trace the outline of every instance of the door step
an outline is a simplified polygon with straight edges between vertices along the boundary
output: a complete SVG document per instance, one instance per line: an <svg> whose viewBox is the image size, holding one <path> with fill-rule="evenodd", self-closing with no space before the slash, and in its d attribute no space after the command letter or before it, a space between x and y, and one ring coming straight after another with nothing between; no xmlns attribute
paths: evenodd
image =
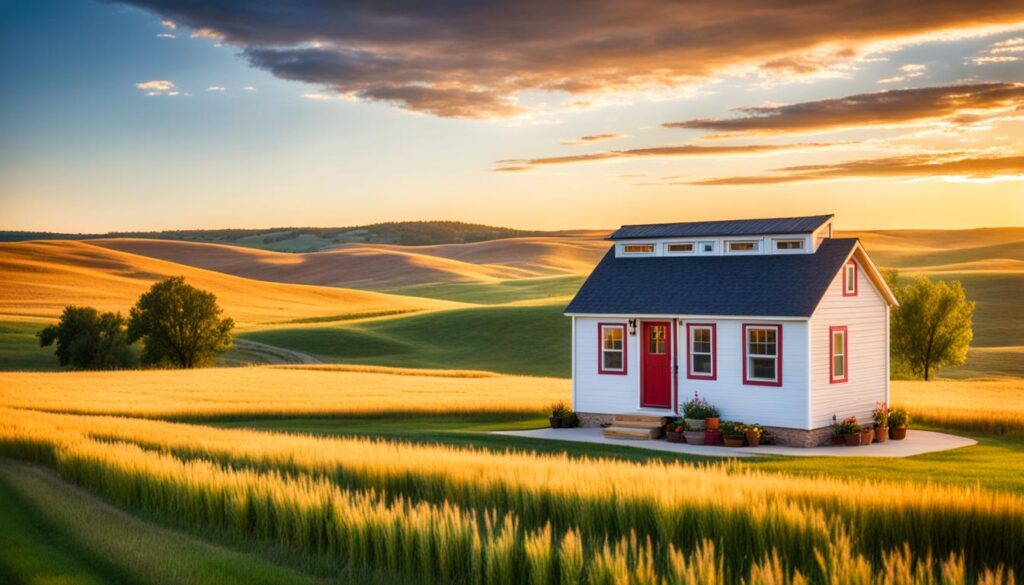
<svg viewBox="0 0 1024 585"><path fill-rule="evenodd" d="M653 415L639 414L621 414L614 417L610 426L603 429L603 436L608 438L642 440L659 439L663 433L663 427L666 422L666 417Z"/></svg>

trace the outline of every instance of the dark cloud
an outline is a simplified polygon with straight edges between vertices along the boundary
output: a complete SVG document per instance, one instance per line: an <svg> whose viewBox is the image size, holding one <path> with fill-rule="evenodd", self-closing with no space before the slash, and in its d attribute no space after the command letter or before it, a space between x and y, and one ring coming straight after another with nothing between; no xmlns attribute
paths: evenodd
<svg viewBox="0 0 1024 585"><path fill-rule="evenodd" d="M522 172L545 166L562 165L618 159L651 157L659 158L742 155L773 153L834 146L847 143L803 143L786 145L755 145L711 146L681 145L607 151L585 154L525 159L511 159L499 161L495 171L504 172Z"/></svg>
<svg viewBox="0 0 1024 585"><path fill-rule="evenodd" d="M984 83L884 91L780 106L741 108L746 116L734 118L708 118L662 124L664 127L705 130L731 134L764 134L817 132L855 127L904 124L925 121L941 120L956 124L973 123L984 119L997 112L1024 108L1024 84L1012 83Z"/></svg>
<svg viewBox="0 0 1024 585"><path fill-rule="evenodd" d="M958 29L1024 22L1024 4L1002 0L978 0L970 2L843 0L812 5L796 0L696 0L682 4L669 0L550 2L546 0L415 1L243 0L113 0L141 7L179 25L205 31L241 48L251 63L280 77L324 85L346 95L396 103L402 107L438 115L477 118L515 115L523 109L514 99L519 92L535 90L575 94L668 87L710 76L732 66L761 66L773 74L811 73L857 55L867 45Z"/></svg>
<svg viewBox="0 0 1024 585"><path fill-rule="evenodd" d="M830 180L850 178L917 178L949 176L979 179L1006 176L1024 177L1024 156L974 157L947 153L939 155L919 155L848 161L832 164L792 166L774 170L762 175L716 178L696 181L653 183L657 185L681 184L710 186L775 184L819 180Z"/></svg>

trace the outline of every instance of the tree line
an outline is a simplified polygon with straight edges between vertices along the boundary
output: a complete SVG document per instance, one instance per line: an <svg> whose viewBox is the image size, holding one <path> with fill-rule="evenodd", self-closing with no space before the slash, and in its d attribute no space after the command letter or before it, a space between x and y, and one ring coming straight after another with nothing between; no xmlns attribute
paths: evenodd
<svg viewBox="0 0 1024 585"><path fill-rule="evenodd" d="M75 369L93 370L134 368L139 366L189 368L212 365L217 354L232 347L234 320L224 317L213 293L196 288L186 283L183 277L172 277L158 282L140 296L126 318L118 312L101 312L94 307L80 306L66 306L57 324L46 327L37 334L41 347L56 345L56 356L60 364ZM141 351L132 346L141 342Z"/></svg>

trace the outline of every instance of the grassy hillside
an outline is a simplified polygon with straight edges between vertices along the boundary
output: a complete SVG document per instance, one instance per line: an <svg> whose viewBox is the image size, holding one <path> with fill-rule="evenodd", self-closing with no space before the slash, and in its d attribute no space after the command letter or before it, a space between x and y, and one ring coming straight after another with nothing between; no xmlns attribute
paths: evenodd
<svg viewBox="0 0 1024 585"><path fill-rule="evenodd" d="M179 240L212 243L220 243L287 252L310 252L352 242L363 243L381 243L403 245L425 245L476 242L497 239L538 235L556 235L556 232L531 231L451 221L416 221L412 222L389 222L359 226L337 227L283 227L259 229L185 230L174 230L155 232L109 232L105 234L75 234L44 232L0 231L0 242L61 239L65 240L105 238L140 238L160 240Z"/></svg>
<svg viewBox="0 0 1024 585"><path fill-rule="evenodd" d="M141 294L160 278L183 275L189 283L215 293L220 304L242 329L257 327L296 319L381 311L437 309L456 306L449 302L412 297L403 297L367 291L264 282L189 267L99 247L83 242L50 241L0 244L0 320L53 320L67 304L90 305L105 310L127 312Z"/></svg>
<svg viewBox="0 0 1024 585"><path fill-rule="evenodd" d="M572 276L581 277L589 272L610 245L606 241L589 237L521 238L465 244L410 247L406 246L357 244L314 253L284 253L222 245L138 239L94 239L90 243L110 249L243 277L274 282L377 289L445 284L502 285L514 280Z"/></svg>
<svg viewBox="0 0 1024 585"><path fill-rule="evenodd" d="M330 361L405 367L478 369L504 373L564 377L569 375L570 341L570 320L562 315L564 304L559 305L480 307L445 311L388 319L372 320L338 327L288 328L242 333L241 338L309 353Z"/></svg>

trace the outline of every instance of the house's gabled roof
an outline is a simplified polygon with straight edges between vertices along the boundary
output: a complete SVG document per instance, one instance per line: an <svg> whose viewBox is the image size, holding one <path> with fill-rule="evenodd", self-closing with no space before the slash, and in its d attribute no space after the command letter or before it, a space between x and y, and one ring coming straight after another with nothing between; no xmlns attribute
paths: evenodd
<svg viewBox="0 0 1024 585"><path fill-rule="evenodd" d="M619 258L610 250L589 277L566 309L567 314L742 316L763 317L810 317L840 269L859 244L856 238L824 239L815 254L808 254Z"/></svg>
<svg viewBox="0 0 1024 585"><path fill-rule="evenodd" d="M608 239L613 240L647 238L686 237L707 237L742 236L776 234L804 234L811 233L833 218L833 214L803 217L714 221L637 225L625 225L613 233Z"/></svg>

